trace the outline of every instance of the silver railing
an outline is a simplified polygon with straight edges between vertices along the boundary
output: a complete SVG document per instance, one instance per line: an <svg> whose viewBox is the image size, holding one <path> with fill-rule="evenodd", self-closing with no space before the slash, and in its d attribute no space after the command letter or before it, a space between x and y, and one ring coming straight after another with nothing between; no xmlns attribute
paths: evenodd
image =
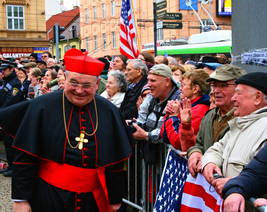
<svg viewBox="0 0 267 212"><path fill-rule="evenodd" d="M128 176L127 183L128 181L127 196L122 201L132 209L127 211L136 211L149 212L153 211L154 202L158 191L162 172L164 167L165 160L167 153L169 147L179 155L180 151L175 149L170 145L160 144L157 161L155 164L148 164L144 162L142 148L139 142L134 149L133 147L133 152L132 157L128 162ZM254 212L267 212L267 207L254 207ZM253 205L255 198L250 198L249 203Z"/></svg>

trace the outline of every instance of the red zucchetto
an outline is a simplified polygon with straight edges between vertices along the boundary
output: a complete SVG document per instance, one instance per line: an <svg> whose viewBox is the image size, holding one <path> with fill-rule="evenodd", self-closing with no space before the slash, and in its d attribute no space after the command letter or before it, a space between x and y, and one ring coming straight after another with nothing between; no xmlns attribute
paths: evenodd
<svg viewBox="0 0 267 212"><path fill-rule="evenodd" d="M67 71L74 72L82 74L97 76L99 76L103 70L105 64L96 59L87 56L87 52L83 52L77 49L71 49L67 51L64 56L64 63Z"/></svg>

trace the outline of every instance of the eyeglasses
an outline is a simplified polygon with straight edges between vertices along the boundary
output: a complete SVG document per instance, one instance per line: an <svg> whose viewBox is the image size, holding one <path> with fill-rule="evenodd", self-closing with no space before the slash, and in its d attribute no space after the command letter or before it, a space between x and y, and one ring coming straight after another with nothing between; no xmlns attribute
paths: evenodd
<svg viewBox="0 0 267 212"><path fill-rule="evenodd" d="M72 87L76 88L81 87L83 89L88 89L94 86L96 84L86 83L79 83L76 81L68 81L68 82Z"/></svg>
<svg viewBox="0 0 267 212"><path fill-rule="evenodd" d="M209 85L213 88L217 87L218 88L226 88L232 85L237 85L234 83L230 83L218 82L214 82L216 83L212 83Z"/></svg>
<svg viewBox="0 0 267 212"><path fill-rule="evenodd" d="M43 55L40 57L44 58L49 57L47 55Z"/></svg>

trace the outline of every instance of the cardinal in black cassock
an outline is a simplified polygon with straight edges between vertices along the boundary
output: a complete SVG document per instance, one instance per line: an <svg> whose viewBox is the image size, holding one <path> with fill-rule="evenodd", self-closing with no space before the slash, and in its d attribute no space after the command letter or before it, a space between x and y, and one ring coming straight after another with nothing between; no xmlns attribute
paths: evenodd
<svg viewBox="0 0 267 212"><path fill-rule="evenodd" d="M14 209L20 211L22 207L27 207L34 212L50 212L99 211L108 212L120 206L124 192L124 176L123 163L131 154L130 137L127 132L126 127L116 107L108 101L99 96L94 96L97 88L97 77L102 71L104 64L73 48L65 54L65 59L66 70L70 71L67 75L65 90L51 93L40 97L31 101L13 106L0 111L0 124L6 131L15 134L14 146L17 150L17 155L14 164L14 173L12 181L12 198L14 202ZM15 116L19 121L13 124L11 119Z"/></svg>

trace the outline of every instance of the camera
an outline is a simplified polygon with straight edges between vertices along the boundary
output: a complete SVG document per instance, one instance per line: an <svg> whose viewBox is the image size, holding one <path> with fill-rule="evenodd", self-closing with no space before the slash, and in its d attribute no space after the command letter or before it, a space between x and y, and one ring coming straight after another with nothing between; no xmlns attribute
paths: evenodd
<svg viewBox="0 0 267 212"><path fill-rule="evenodd" d="M53 80L48 83L47 82L47 87L50 88L58 84L58 79L57 78Z"/></svg>
<svg viewBox="0 0 267 212"><path fill-rule="evenodd" d="M215 180L216 179L223 178L223 176L218 174L219 173L215 173L213 176Z"/></svg>
<svg viewBox="0 0 267 212"><path fill-rule="evenodd" d="M134 133L136 130L137 129L133 126L133 122L134 123L136 122L134 120L130 120L128 123L128 129L130 133Z"/></svg>

